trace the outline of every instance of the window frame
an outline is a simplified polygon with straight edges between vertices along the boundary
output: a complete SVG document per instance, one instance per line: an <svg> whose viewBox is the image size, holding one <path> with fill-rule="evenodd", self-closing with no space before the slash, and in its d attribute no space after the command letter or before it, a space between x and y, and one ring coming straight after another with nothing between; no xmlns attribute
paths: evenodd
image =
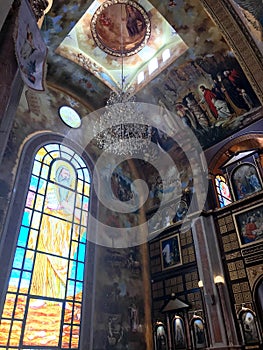
<svg viewBox="0 0 263 350"><path fill-rule="evenodd" d="M29 187L35 156L40 149L45 145L49 143L56 143L64 145L79 155L84 162L89 172L91 184L92 183L93 163L86 152L70 140L66 140L62 136L49 133L43 133L31 137L23 146L16 170L7 211L0 242L0 264L1 268L0 281L0 315L2 315L7 290L15 252L16 252L17 242ZM94 306L92 292L94 285L93 281L95 272L94 270L95 248L95 244L87 240L85 264L84 272L82 308L83 312L82 311L80 340L79 345L79 349L89 346L92 342L90 320L92 317ZM89 212L96 210L96 199L93 203L92 186L90 188L90 199Z"/></svg>

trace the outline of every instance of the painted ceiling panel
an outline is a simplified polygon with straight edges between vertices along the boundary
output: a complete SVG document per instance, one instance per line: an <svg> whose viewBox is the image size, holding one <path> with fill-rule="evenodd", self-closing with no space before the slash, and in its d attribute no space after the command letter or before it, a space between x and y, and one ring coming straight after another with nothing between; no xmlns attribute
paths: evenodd
<svg viewBox="0 0 263 350"><path fill-rule="evenodd" d="M92 18L102 6L110 2L103 0L94 1L74 27L57 48L56 53L69 59L91 72L113 90L116 90L122 86L121 69L123 63L123 72L125 79L123 89L125 90L132 86L137 91L150 81L165 68L173 62L185 52L189 48L173 28L155 8L147 0L140 0L139 5L146 11L150 20L151 32L150 37L145 46L137 53L133 55L125 57L117 57L107 53L97 46L91 31ZM112 45L113 36L112 31L114 27L115 18L117 17L119 22L121 16L110 17L111 13L108 10L108 19L112 24L112 28L108 29L107 22L103 29L108 30L108 37L109 45ZM149 74L148 66L150 61L155 58L158 60L158 68L151 74ZM164 61L161 54L167 49L170 49L170 57ZM136 78L138 74L143 71L144 73L144 79L139 85ZM123 30L126 31L124 35L128 35L125 23L126 19L124 16ZM121 1L128 4L133 2Z"/></svg>

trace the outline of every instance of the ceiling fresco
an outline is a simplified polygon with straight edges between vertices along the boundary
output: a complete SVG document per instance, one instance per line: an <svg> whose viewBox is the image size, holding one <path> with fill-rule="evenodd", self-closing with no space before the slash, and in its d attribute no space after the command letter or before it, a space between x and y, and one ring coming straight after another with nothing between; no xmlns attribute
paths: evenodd
<svg viewBox="0 0 263 350"><path fill-rule="evenodd" d="M136 92L137 91L151 81L154 76L174 61L187 50L187 46L173 28L155 8L147 0L142 0L137 3L130 1L120 1L120 4L110 0L99 0L93 2L85 13L62 42L55 52L75 62L92 73L112 89L114 90L122 88L123 83L121 75L122 69L125 78L123 90L125 90L132 86ZM130 22L130 15L126 13L130 7L135 14L139 19L135 19L139 24L140 32L135 25L136 31ZM153 74L149 74L148 65L154 58L158 61L158 66ZM141 71L145 74L142 83L138 84L136 78ZM170 50L169 58L163 62L162 57L163 52L168 49Z"/></svg>
<svg viewBox="0 0 263 350"><path fill-rule="evenodd" d="M177 0L175 6L170 7L168 1L150 1L143 0L138 3L143 6L151 22L152 37L147 41L148 46L152 39L158 52L158 46L156 41L158 30L164 35L160 38L164 47L167 48L167 34L171 33L171 27L184 45L182 54L136 93L137 101L161 106L170 110L175 118L181 119L185 125L193 130L205 150L209 147L259 118L260 104L244 73L238 63L234 54L217 27L207 14L199 1ZM45 128L55 123L54 119L61 104L54 91L60 91L59 95L64 96L64 100L72 99L80 105L76 110L83 116L94 110L104 107L111 90L102 80L102 62L109 72L115 63L115 83L115 87L121 72L118 68L120 58L116 56L111 56L97 47L88 28L92 15L104 0L100 0L92 7L93 1L68 1L55 1L43 22L41 32L48 47L47 80L47 89L41 97L35 94L37 100L41 99L41 119L47 121ZM99 68L98 74L93 74L91 69L86 69L72 61L72 57L69 53L73 46L65 46L73 38L83 54L86 44L91 46L94 62ZM29 118L36 119L34 112L28 113L29 108L28 99L22 98L18 113L24 113ZM145 47L135 55L123 58L136 61ZM205 97L204 92L200 88L201 84L207 90L206 95L210 94L210 101ZM67 58L57 53L64 50L69 52ZM130 77L140 69L136 66ZM55 108L49 109L50 100ZM82 32L85 23L88 27ZM96 52L100 52L96 61ZM163 117L163 124L168 123ZM34 93L30 92L32 101Z"/></svg>

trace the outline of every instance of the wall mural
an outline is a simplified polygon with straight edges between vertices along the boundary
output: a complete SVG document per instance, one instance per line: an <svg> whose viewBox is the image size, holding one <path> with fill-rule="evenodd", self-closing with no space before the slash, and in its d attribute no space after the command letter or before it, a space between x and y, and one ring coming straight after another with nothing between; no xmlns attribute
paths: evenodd
<svg viewBox="0 0 263 350"><path fill-rule="evenodd" d="M189 48L182 56L137 94L138 100L163 106L174 112L174 117L182 119L184 123L194 131L203 147L205 149L246 126L259 117L258 111L260 104L253 90L229 47L216 27L202 7L199 1L188 0L176 2L176 6L168 8L168 1L150 1L173 27ZM137 247L125 250L100 248L96 286L96 299L94 325L94 349L127 349L127 343L134 343L136 348L145 348L144 339L144 308L141 255ZM87 9L87 4L79 0L71 4L67 1L55 4L45 19L41 33L49 47L47 81L51 84L62 88L68 92L68 96L77 96L94 109L103 107L109 90L101 81L81 67L55 53L56 49ZM77 109L83 117L88 109L81 102L68 97L63 92L59 93L52 89L48 89L45 93L38 95L32 92L22 96L4 158L5 164L3 179L9 184L19 147L30 134L44 130L67 133L68 129L57 116L57 110L61 104L67 104ZM131 185L133 178L131 169L125 163L113 174L112 183L116 196L124 200L132 195ZM158 204L161 187L157 172L148 177L150 191L149 206ZM117 226L123 221L125 229L136 222L137 214L117 216L113 213L108 219L115 221ZM183 190L192 186L191 175L187 173L188 165L184 162L180 170L180 182ZM91 157L96 158L99 150L91 146ZM169 150L169 140L163 141L163 148ZM171 173L171 184L177 183L177 179ZM101 216L108 216L102 207Z"/></svg>
<svg viewBox="0 0 263 350"><path fill-rule="evenodd" d="M127 349L129 343L135 348L141 349L146 348L145 341L144 304L143 289L143 285L141 272L143 267L139 247L135 247L130 249L112 249L100 247L98 253L97 274L96 311L94 318L95 329L94 338L94 350L107 349Z"/></svg>
<svg viewBox="0 0 263 350"><path fill-rule="evenodd" d="M231 134L242 126L246 125L253 121L253 113L256 112L260 104L252 88L235 58L231 52L224 54L212 54L197 58L176 68L171 67L166 73L162 74L156 78L156 85L151 86L152 94L158 98L158 103L173 112L174 116L181 119L185 125L193 130L200 142L203 148L207 148Z"/></svg>

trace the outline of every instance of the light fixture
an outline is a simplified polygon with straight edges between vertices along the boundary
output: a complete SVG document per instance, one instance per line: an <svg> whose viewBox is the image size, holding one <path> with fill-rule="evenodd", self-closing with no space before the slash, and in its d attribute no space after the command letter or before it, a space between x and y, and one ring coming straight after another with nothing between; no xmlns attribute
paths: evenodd
<svg viewBox="0 0 263 350"><path fill-rule="evenodd" d="M201 280L198 281L198 286L199 288L203 288L204 286L203 281Z"/></svg>
<svg viewBox="0 0 263 350"><path fill-rule="evenodd" d="M121 79L118 87L118 91L112 91L106 104L104 113L99 116L98 120L95 124L94 131L99 148L106 152L118 155L130 156L148 149L152 136L152 130L150 126L145 124L143 113L140 109L139 105L135 101L134 90L126 85L126 77L124 73L124 58L131 56L131 52L126 50L125 42L127 35L127 25L123 24L123 18L125 19L125 11L127 17L127 5L130 11L136 11L140 14L141 9L138 4L133 1L128 1L120 0L113 3L111 1L107 2L107 7L103 7L103 13L101 9L93 17L100 22L102 14L105 18L105 11L110 6L114 6L118 5L122 7L119 8L121 21L120 22L120 44L115 55L120 57L121 61ZM140 16L140 20L145 22L140 28L146 27L146 17ZM96 42L100 41L100 36L92 34ZM136 46L135 54L139 48ZM145 35L149 32L145 29ZM145 43L145 38L141 41ZM119 9L115 8L116 12ZM95 23L93 28L96 28Z"/></svg>
<svg viewBox="0 0 263 350"><path fill-rule="evenodd" d="M214 283L217 284L223 284L224 282L224 278L220 275L218 275L214 277Z"/></svg>

